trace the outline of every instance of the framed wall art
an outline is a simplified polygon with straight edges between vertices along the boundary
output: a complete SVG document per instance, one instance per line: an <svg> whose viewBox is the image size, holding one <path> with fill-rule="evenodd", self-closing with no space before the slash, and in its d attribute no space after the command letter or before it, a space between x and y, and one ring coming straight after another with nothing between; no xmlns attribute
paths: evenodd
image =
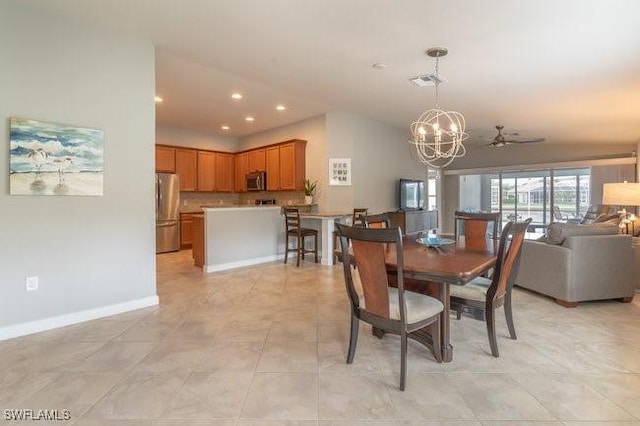
<svg viewBox="0 0 640 426"><path fill-rule="evenodd" d="M10 195L66 195L103 196L103 131L20 118L10 118Z"/></svg>
<svg viewBox="0 0 640 426"><path fill-rule="evenodd" d="M329 158L329 185L334 186L351 186L351 158Z"/></svg>

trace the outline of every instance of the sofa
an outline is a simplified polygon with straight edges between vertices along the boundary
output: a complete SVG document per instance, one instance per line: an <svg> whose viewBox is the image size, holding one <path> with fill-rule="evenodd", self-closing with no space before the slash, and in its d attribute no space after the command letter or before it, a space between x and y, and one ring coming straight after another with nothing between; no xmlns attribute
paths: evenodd
<svg viewBox="0 0 640 426"><path fill-rule="evenodd" d="M518 274L515 280L515 285L554 298L557 303L566 307L576 307L578 302L595 300L616 299L625 302L631 302L635 293L634 274L634 262L631 236L618 233L618 226L602 224L586 225L558 223L550 225L546 237L540 240L527 240L523 243Z"/></svg>

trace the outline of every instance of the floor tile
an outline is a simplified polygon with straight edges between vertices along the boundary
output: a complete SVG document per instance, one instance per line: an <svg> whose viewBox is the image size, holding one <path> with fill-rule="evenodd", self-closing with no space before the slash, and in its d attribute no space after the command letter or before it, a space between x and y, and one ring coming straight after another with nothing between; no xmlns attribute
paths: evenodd
<svg viewBox="0 0 640 426"><path fill-rule="evenodd" d="M586 385L580 378L570 374L543 374L531 375L515 375L514 378L541 402L550 411L559 419L564 420L603 421L636 420L629 413Z"/></svg>
<svg viewBox="0 0 640 426"><path fill-rule="evenodd" d="M316 374L286 373L256 373L254 377L241 413L241 418L280 419L291 419L308 420L317 419L318 413L318 387Z"/></svg>
<svg viewBox="0 0 640 426"><path fill-rule="evenodd" d="M188 377L176 396L172 399L161 416L166 419L200 419L223 418L237 418L239 414L253 375L251 372L220 372L215 374L207 373L193 373Z"/></svg>
<svg viewBox="0 0 640 426"><path fill-rule="evenodd" d="M389 393L389 388L400 385L397 383L392 383L392 379L386 381L382 375L374 374L359 375L355 374L335 374L321 373L319 383L319 418L331 420L347 419L360 420L398 420Z"/></svg>

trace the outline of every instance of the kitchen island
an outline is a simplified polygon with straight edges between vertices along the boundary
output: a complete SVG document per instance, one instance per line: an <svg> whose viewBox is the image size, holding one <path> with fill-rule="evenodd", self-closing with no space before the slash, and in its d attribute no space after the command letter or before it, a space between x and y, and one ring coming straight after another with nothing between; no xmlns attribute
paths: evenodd
<svg viewBox="0 0 640 426"><path fill-rule="evenodd" d="M204 213L204 257L203 272L207 273L263 263L277 260L282 258L280 247L283 240L283 220L280 206L271 205L261 206L207 207L202 209Z"/></svg>

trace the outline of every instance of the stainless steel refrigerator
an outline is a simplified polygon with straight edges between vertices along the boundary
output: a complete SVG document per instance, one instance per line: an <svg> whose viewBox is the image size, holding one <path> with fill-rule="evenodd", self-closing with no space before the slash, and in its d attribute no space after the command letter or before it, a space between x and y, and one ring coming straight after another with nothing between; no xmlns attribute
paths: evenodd
<svg viewBox="0 0 640 426"><path fill-rule="evenodd" d="M180 196L178 175L166 173L156 173L156 193L155 197L156 205L156 253L161 253L180 250L179 210L179 198Z"/></svg>

